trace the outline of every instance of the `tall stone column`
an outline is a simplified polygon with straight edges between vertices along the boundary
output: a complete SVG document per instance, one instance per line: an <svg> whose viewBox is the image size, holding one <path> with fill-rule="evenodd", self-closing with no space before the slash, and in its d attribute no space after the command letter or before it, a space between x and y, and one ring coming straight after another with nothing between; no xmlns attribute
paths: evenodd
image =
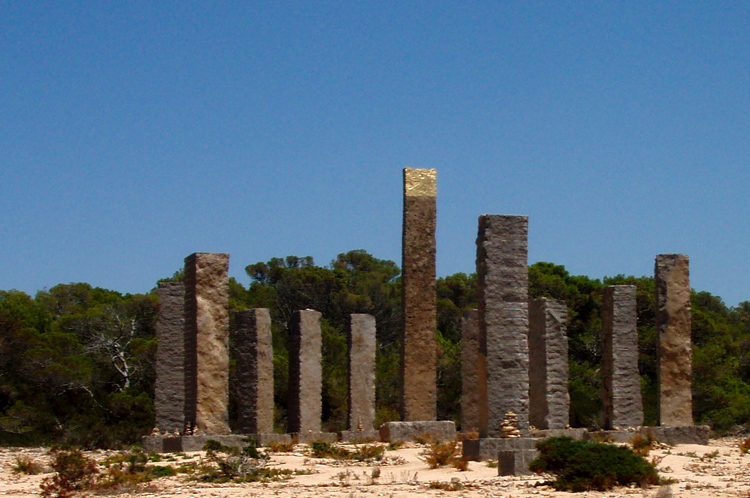
<svg viewBox="0 0 750 498"><path fill-rule="evenodd" d="M290 433L320 433L321 429L322 405L322 339L320 322L321 316L320 312L308 309L295 312L291 321L289 329L289 377L288 420Z"/></svg>
<svg viewBox="0 0 750 498"><path fill-rule="evenodd" d="M436 342L435 335L437 327L435 266L436 254L435 232L436 228L436 171L432 169L417 169L405 168L404 173L404 201L402 255L402 308L403 312L401 373L402 389L401 405L402 417L405 421L427 421L436 419Z"/></svg>
<svg viewBox="0 0 750 498"><path fill-rule="evenodd" d="M636 287L631 285L605 286L602 304L602 338L603 356L602 369L603 381L602 385L605 423L606 429L633 427L641 426L643 422L643 411L640 376L638 369L638 338L636 318Z"/></svg>
<svg viewBox="0 0 750 498"><path fill-rule="evenodd" d="M228 373L229 369L228 340L229 321L228 316L228 269L229 255L220 253L195 253L185 258L185 338L186 350L185 373L186 377L185 410L189 428L195 428L198 433L218 435L229 434L228 417Z"/></svg>
<svg viewBox="0 0 750 498"><path fill-rule="evenodd" d="M236 401L237 405L239 431L243 434L273 434L274 402L274 376L273 353L270 311L263 308L235 312L234 319L237 359L236 365L237 371Z"/></svg>
<svg viewBox="0 0 750 498"><path fill-rule="evenodd" d="M477 244L477 269L479 288L480 351L478 364L480 384L480 437L502 437L502 422L507 412L514 412L518 418L518 427L523 432L528 430L529 420L528 335L528 278L527 263L528 241L528 216L519 216L485 215L480 216Z"/></svg>
<svg viewBox="0 0 750 498"><path fill-rule="evenodd" d="M376 322L374 316L367 314L351 314L348 334L349 352L349 373L348 422L350 431L374 431L375 411L375 370L376 348Z"/></svg>
<svg viewBox="0 0 750 498"><path fill-rule="evenodd" d="M479 427L479 410L480 396L478 372L479 346L480 335L479 328L479 312L475 309L464 311L461 323L461 354L462 376L461 419L461 427L463 432L478 431Z"/></svg>
<svg viewBox="0 0 750 498"><path fill-rule="evenodd" d="M663 254L657 256L655 266L656 295L659 365L658 424L664 426L693 426L691 381L692 369L692 350L691 333L692 313L690 300L691 296L689 277L689 259L687 255L677 254Z"/></svg>
<svg viewBox="0 0 750 498"><path fill-rule="evenodd" d="M185 378L184 373L185 351L184 302L185 289L182 282L162 282L158 284L159 311L156 332L158 342L155 367L156 375L154 404L155 412L155 427L161 431L173 434L177 432L181 433L185 428Z"/></svg>
<svg viewBox="0 0 750 498"><path fill-rule="evenodd" d="M568 387L569 367L568 363L567 308L565 301L548 299L530 300L529 307L529 371L530 423L540 429L565 429L569 422L569 411L570 401Z"/></svg>

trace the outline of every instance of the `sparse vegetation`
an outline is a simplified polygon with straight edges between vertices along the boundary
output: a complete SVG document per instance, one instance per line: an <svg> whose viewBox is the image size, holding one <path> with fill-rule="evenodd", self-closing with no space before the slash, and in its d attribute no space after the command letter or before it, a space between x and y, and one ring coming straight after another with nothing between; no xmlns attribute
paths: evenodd
<svg viewBox="0 0 750 498"><path fill-rule="evenodd" d="M634 453L643 457L648 456L650 452L654 447L657 442L653 435L651 431L647 431L646 436L644 436L640 433L636 433L631 440L630 443Z"/></svg>
<svg viewBox="0 0 750 498"><path fill-rule="evenodd" d="M456 440L446 441L433 440L430 444L429 448L422 452L421 455L422 459L427 463L430 469L435 469L449 464L454 460L459 450L459 446Z"/></svg>
<svg viewBox="0 0 750 498"><path fill-rule="evenodd" d="M80 449L53 447L49 451L52 460L51 466L55 473L53 476L45 478L41 485L41 497L46 498L68 498L93 486L96 481L96 477L99 471L96 463L92 458L86 457Z"/></svg>
<svg viewBox="0 0 750 498"><path fill-rule="evenodd" d="M44 467L38 462L31 458L27 456L21 455L15 455L15 463L12 467L13 473L20 474L35 475L41 473Z"/></svg>
<svg viewBox="0 0 750 498"><path fill-rule="evenodd" d="M643 457L634 453L631 449L627 447L589 441L576 441L569 437L555 437L536 443L540 454L529 466L530 470L539 473L549 473L555 476L555 480L550 484L557 490L578 492L592 490L606 491L616 486L635 484L642 486L660 484L657 469Z"/></svg>

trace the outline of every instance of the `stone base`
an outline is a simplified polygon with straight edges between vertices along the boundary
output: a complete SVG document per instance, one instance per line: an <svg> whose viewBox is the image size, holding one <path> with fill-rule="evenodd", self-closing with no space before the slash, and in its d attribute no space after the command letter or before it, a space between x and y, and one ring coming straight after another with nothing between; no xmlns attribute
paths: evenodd
<svg viewBox="0 0 750 498"><path fill-rule="evenodd" d="M529 475L533 473L529 469L529 463L539 455L537 449L512 449L510 450L500 450L497 455L498 471L498 476L512 476Z"/></svg>
<svg viewBox="0 0 750 498"><path fill-rule="evenodd" d="M306 433L293 433L290 435L293 441L297 443L309 444L318 441L332 443L338 441L338 436L336 433L324 432L318 432L316 433L310 432Z"/></svg>
<svg viewBox="0 0 750 498"><path fill-rule="evenodd" d="M520 437L518 438L484 438L468 440L463 440L463 458L475 461L484 461L497 458L499 451L531 450L536 451L536 442L540 441L544 438L538 438Z"/></svg>
<svg viewBox="0 0 750 498"><path fill-rule="evenodd" d="M538 438L545 438L566 436L578 440L585 439L588 432L588 430L584 428L577 428L575 429L572 428L568 429L534 429L529 432L529 437Z"/></svg>
<svg viewBox="0 0 750 498"><path fill-rule="evenodd" d="M709 441L710 426L686 426L678 427L656 426L654 427L641 427L630 430L607 430L592 432L587 435L588 439L592 439L601 438L615 442L622 443L630 442L638 432L646 438L649 432L657 441L671 445L682 444L692 444L707 445Z"/></svg>
<svg viewBox="0 0 750 498"><path fill-rule="evenodd" d="M456 439L456 432L455 423L451 421L396 421L383 424L379 430L380 440L386 442L401 442L414 441L420 439L452 440Z"/></svg>
<svg viewBox="0 0 750 498"><path fill-rule="evenodd" d="M230 446L242 448L248 445L247 439L253 439L260 445L266 445L279 442L288 443L292 441L291 435L286 434L267 433L263 434L240 435L236 434L232 435L210 435L188 436L144 436L142 439L142 445L145 452L150 453L161 453L184 452L201 451L203 447L208 440L215 440L226 446Z"/></svg>
<svg viewBox="0 0 750 498"><path fill-rule="evenodd" d="M340 434L340 440L346 442L355 442L359 443L379 441L379 431L373 430L362 431L342 431Z"/></svg>

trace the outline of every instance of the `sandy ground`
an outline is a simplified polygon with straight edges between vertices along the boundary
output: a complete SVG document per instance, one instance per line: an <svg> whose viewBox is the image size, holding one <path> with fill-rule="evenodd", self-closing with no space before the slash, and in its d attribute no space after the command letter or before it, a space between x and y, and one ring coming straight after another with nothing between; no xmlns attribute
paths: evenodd
<svg viewBox="0 0 750 498"><path fill-rule="evenodd" d="M386 453L383 461L374 463L356 463L312 458L306 455L304 445L297 446L293 453L274 453L268 465L279 468L299 469L311 472L282 482L236 484L209 484L195 481L183 474L173 477L155 479L136 493L124 493L119 496L212 498L237 497L344 497L348 498L369 497L504 497L611 497L624 496L647 497L750 497L750 454L744 455L739 451L740 437L712 440L708 446L681 445L653 450L648 458L656 458L661 475L677 481L672 485L647 488L618 488L609 492L590 492L575 494L555 491L542 483L546 480L544 476L516 477L498 477L496 468L489 467L486 462L470 462L468 471L461 472L450 466L431 470L419 455L426 447L415 445ZM18 457L29 457L46 466L50 459L43 448L2 448L0 452L0 496L25 497L39 496L41 480L51 475L49 468L39 475L19 474L12 472ZM187 461L196 461L205 456L201 452L173 457L174 461L163 460L157 464L176 466ZM90 452L89 455L100 461L113 452ZM446 486L452 483L457 490L436 489L437 483Z"/></svg>

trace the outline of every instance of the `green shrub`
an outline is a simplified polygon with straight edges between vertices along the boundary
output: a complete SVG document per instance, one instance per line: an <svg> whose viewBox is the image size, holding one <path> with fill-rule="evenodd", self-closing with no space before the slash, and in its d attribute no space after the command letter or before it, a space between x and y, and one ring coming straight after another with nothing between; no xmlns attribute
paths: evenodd
<svg viewBox="0 0 750 498"><path fill-rule="evenodd" d="M655 467L644 458L634 453L630 448L590 441L576 441L569 437L555 437L536 443L540 455L528 465L531 470L538 473L549 473L555 476L552 486L558 490L577 492L591 490L606 491L618 485L623 486L633 483L643 486L659 483L658 473Z"/></svg>
<svg viewBox="0 0 750 498"><path fill-rule="evenodd" d="M98 471L96 463L93 459L86 457L80 449L75 449L54 447L49 450L49 454L52 458L51 467L56 472L53 476L45 478L41 485L41 496L45 498L68 498L83 490L90 488L95 482Z"/></svg>
<svg viewBox="0 0 750 498"><path fill-rule="evenodd" d="M435 469L449 464L460 450L456 440L448 441L444 441L433 440L427 450L422 453L422 459L428 464L430 469Z"/></svg>
<svg viewBox="0 0 750 498"><path fill-rule="evenodd" d="M321 441L314 441L310 443L311 451L311 455L316 458L327 458L344 460L353 458L353 453L350 451L343 448L337 447L327 442Z"/></svg>

